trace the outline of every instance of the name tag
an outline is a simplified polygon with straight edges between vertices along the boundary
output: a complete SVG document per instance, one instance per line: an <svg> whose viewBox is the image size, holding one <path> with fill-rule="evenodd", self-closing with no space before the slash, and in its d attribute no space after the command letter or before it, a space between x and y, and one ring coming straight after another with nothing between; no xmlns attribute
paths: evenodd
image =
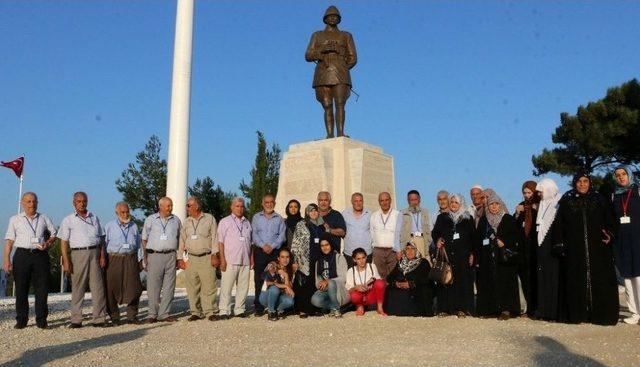
<svg viewBox="0 0 640 367"><path fill-rule="evenodd" d="M460 239L460 234L458 233L454 233L453 236L453 240L455 240Z"/></svg>
<svg viewBox="0 0 640 367"><path fill-rule="evenodd" d="M484 238L486 239L483 239L482 245L485 246L489 245L490 244L490 240L488 238Z"/></svg>
<svg viewBox="0 0 640 367"><path fill-rule="evenodd" d="M320 242L319 238L314 238L314 243L318 244Z"/></svg>
<svg viewBox="0 0 640 367"><path fill-rule="evenodd" d="M418 231L414 232L413 231L413 236L416 237L421 237L423 236L422 232Z"/></svg>
<svg viewBox="0 0 640 367"><path fill-rule="evenodd" d="M167 239L168 241L168 237L167 235L163 233L163 234L160 235L160 240L166 241Z"/></svg>
<svg viewBox="0 0 640 367"><path fill-rule="evenodd" d="M242 236L240 236L239 239L240 241L245 242L246 241L246 237Z"/></svg>
<svg viewBox="0 0 640 367"><path fill-rule="evenodd" d="M122 249L127 250L131 249L130 248L130 244L126 243L124 244L122 244Z"/></svg>
<svg viewBox="0 0 640 367"><path fill-rule="evenodd" d="M31 237L30 239L30 243L33 244L39 244L40 242L40 238L38 237Z"/></svg>
<svg viewBox="0 0 640 367"><path fill-rule="evenodd" d="M632 221L631 220L629 216L624 216L620 217L620 223L623 224L628 224Z"/></svg>
<svg viewBox="0 0 640 367"><path fill-rule="evenodd" d="M196 240L198 239L198 235L194 234L190 236L191 241L192 240Z"/></svg>
<svg viewBox="0 0 640 367"><path fill-rule="evenodd" d="M525 228L525 224L526 224L523 220L522 225L522 227Z"/></svg>

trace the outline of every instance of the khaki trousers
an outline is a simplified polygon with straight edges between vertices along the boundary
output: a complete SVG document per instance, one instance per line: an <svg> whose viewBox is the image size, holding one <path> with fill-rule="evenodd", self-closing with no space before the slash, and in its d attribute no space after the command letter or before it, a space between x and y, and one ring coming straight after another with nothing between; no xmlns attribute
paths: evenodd
<svg viewBox="0 0 640 367"><path fill-rule="evenodd" d="M188 266L185 270L186 287L191 314L200 317L213 315L219 311L216 303L215 297L217 289L217 281L215 273L215 269L211 264L211 255L198 256L190 255L188 259Z"/></svg>
<svg viewBox="0 0 640 367"><path fill-rule="evenodd" d="M246 265L232 265L228 264L226 270L222 272L220 296L220 315L231 315L230 305L231 301L232 290L235 284L236 286L236 291L234 313L237 316L245 312L245 303L249 288L250 272L250 266Z"/></svg>
<svg viewBox="0 0 640 367"><path fill-rule="evenodd" d="M395 253L392 248L387 248L375 247L372 252L373 256L373 262L376 266L381 277L381 278L386 280L387 275L395 268L397 262Z"/></svg>
<svg viewBox="0 0 640 367"><path fill-rule="evenodd" d="M99 265L99 248L86 250L71 250L71 259L73 270L71 275L72 287L71 310L71 315L70 322L76 324L81 324L83 319L82 314L82 304L87 286L90 287L92 302L92 309L93 323L103 323L106 319L106 303L103 272Z"/></svg>

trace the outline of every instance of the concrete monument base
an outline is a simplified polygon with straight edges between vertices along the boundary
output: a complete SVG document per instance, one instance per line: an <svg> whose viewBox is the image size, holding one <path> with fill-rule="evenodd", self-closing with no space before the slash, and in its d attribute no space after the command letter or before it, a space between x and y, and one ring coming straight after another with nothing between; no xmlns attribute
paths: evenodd
<svg viewBox="0 0 640 367"><path fill-rule="evenodd" d="M377 197L380 192L386 191L390 193L395 205L395 186L393 157L384 153L380 147L344 137L333 138L290 145L288 152L284 153L281 163L277 198L276 211L285 217L285 207L289 200L296 199L302 204L302 212L307 204L316 202L318 191L329 191L332 196L332 208L341 211L350 205L350 198L353 192L359 192L363 194L365 207L371 209L378 209Z"/></svg>

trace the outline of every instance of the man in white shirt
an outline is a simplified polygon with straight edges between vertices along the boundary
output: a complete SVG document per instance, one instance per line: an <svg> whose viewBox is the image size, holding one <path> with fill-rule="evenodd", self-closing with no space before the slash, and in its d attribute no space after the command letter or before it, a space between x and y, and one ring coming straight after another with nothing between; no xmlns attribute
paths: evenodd
<svg viewBox="0 0 640 367"><path fill-rule="evenodd" d="M22 197L21 202L24 212L11 217L5 237L4 260L4 270L6 274L13 272L15 284L16 308L16 323L14 328L22 329L27 326L29 310L28 299L29 287L33 285L35 293L35 302L36 324L38 328L47 329L48 306L47 302L50 267L48 249L55 241L56 229L49 217L37 212L38 204L38 198L34 192L26 192ZM11 255L12 247L17 248L12 262Z"/></svg>
<svg viewBox="0 0 640 367"><path fill-rule="evenodd" d="M400 235L402 227L402 214L397 210L391 208L391 195L387 192L381 192L378 198L380 209L371 214L370 227L373 251L373 262L376 266L380 275L383 279L393 270L397 262L402 257L400 242Z"/></svg>

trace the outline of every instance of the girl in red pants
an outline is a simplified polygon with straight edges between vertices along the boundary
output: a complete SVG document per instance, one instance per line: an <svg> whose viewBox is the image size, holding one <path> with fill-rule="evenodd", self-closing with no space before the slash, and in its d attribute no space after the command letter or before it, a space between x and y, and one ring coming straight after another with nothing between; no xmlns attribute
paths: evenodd
<svg viewBox="0 0 640 367"><path fill-rule="evenodd" d="M363 248L358 248L353 251L352 255L355 265L347 271L346 278L346 287L349 292L351 301L356 307L356 315L360 316L364 315L366 306L377 305L377 313L386 317L383 306L386 283L383 279L381 279L375 264L371 264L367 263L367 254Z"/></svg>

